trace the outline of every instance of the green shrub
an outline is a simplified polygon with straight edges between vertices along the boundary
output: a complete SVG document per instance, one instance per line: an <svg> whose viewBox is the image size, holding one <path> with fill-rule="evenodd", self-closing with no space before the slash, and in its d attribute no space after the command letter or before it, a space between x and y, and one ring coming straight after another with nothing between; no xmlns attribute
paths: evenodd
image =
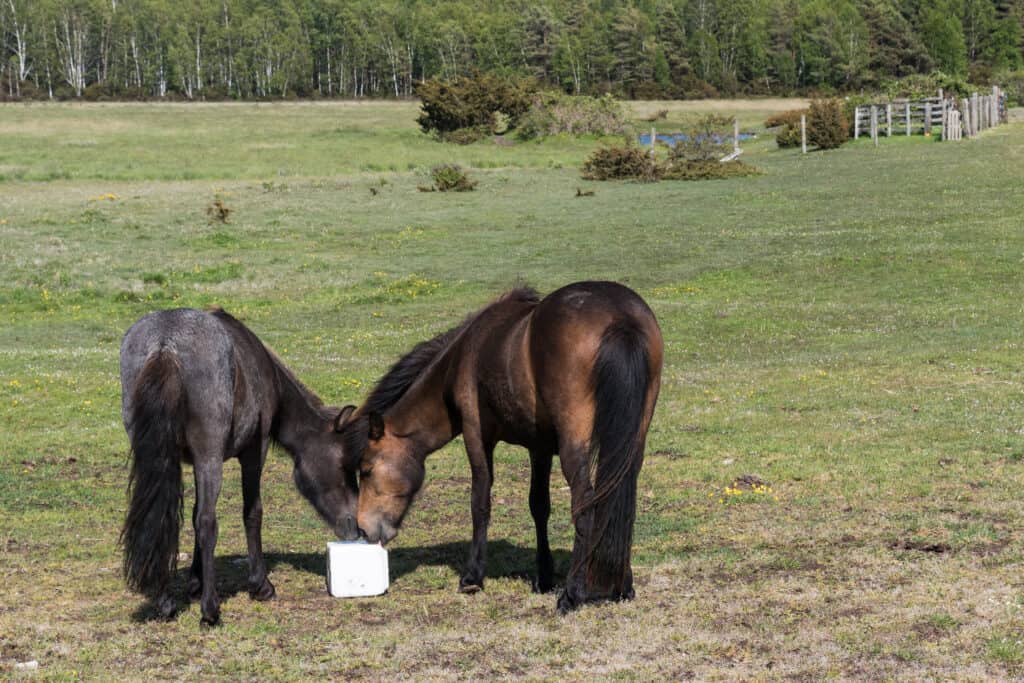
<svg viewBox="0 0 1024 683"><path fill-rule="evenodd" d="M849 139L849 123L845 115L842 102L836 99L821 100L817 99L812 101L807 115L807 142L821 149L836 149Z"/></svg>
<svg viewBox="0 0 1024 683"><path fill-rule="evenodd" d="M471 180L460 166L452 164L447 164L434 167L431 171L431 176L434 182L433 189L440 192L456 191L455 192L471 191L475 189L477 181Z"/></svg>
<svg viewBox="0 0 1024 683"><path fill-rule="evenodd" d="M622 134L626 132L626 115L622 104L611 95L607 94L601 97L573 96L551 92L546 92L535 96L529 109L519 120L517 128L517 135L524 139L533 139L558 134L581 135L589 134L608 135Z"/></svg>
<svg viewBox="0 0 1024 683"><path fill-rule="evenodd" d="M696 180L723 179L759 175L760 171L756 168L738 161L722 162L715 160L708 161L693 161L674 164L662 170L661 177L666 180Z"/></svg>
<svg viewBox="0 0 1024 683"><path fill-rule="evenodd" d="M603 147L598 149L585 161L583 168L583 178L594 180L632 179L648 182L656 181L660 175L660 167L647 151L631 145Z"/></svg>
<svg viewBox="0 0 1024 683"><path fill-rule="evenodd" d="M807 114L807 109L796 109L775 114L770 116L765 120L764 124L766 128L773 128L781 126L791 126L795 125L799 128L801 116Z"/></svg>
<svg viewBox="0 0 1024 683"><path fill-rule="evenodd" d="M800 123L799 119L794 123L788 123L776 133L776 141L779 148L790 148L800 146L802 144Z"/></svg>
<svg viewBox="0 0 1024 683"><path fill-rule="evenodd" d="M463 145L472 144L490 135L490 129L486 126L473 126L450 131L441 132L437 133L439 139L446 142Z"/></svg>
<svg viewBox="0 0 1024 683"><path fill-rule="evenodd" d="M1024 70L1016 70L1018 71L1003 72L996 77L996 82L1005 92L1007 96L1009 106L1019 106L1024 105Z"/></svg>
<svg viewBox="0 0 1024 683"><path fill-rule="evenodd" d="M731 149L732 145L729 140L733 132L733 119L730 117L712 114L708 114L697 119L683 131L686 137L677 141L670 154L670 163L716 161L726 155Z"/></svg>
<svg viewBox="0 0 1024 683"><path fill-rule="evenodd" d="M414 91L421 101L422 111L417 121L423 131L441 134L467 128L484 127L489 129L493 124L497 111L507 118L508 126L514 127L519 117L529 109L536 87L532 81L506 79L493 74L478 74L460 76L450 80L430 79L417 83Z"/></svg>

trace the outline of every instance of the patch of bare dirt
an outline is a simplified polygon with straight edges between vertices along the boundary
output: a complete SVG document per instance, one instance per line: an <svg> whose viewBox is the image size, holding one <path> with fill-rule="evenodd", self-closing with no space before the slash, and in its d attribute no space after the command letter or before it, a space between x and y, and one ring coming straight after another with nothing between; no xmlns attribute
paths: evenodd
<svg viewBox="0 0 1024 683"><path fill-rule="evenodd" d="M952 552L952 546L945 543L930 543L926 541L918 541L905 539L901 539L890 544L890 549L897 550L906 550L917 551L936 554L944 554Z"/></svg>

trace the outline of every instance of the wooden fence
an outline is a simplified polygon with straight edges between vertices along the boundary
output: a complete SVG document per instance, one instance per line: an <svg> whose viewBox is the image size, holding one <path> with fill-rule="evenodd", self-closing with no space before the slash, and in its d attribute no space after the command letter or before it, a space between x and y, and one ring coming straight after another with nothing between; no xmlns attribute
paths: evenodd
<svg viewBox="0 0 1024 683"><path fill-rule="evenodd" d="M905 99L899 99L884 103L862 105L855 108L854 119L854 138L858 139L863 134L870 135L877 146L879 137L883 136L922 134L927 135L938 134L944 140L957 140L975 137L982 131L1007 121L1006 97L998 86L994 86L990 95L972 94L970 98L945 97L940 89L937 97L913 101Z"/></svg>

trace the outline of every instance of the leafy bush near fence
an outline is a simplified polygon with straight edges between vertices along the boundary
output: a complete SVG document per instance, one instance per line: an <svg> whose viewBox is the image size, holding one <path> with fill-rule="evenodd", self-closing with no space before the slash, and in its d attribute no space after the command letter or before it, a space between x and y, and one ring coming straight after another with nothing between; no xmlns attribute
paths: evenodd
<svg viewBox="0 0 1024 683"><path fill-rule="evenodd" d="M757 168L736 160L728 162L714 161L695 161L678 163L662 168L661 178L665 180L700 180L723 179L757 175L761 173Z"/></svg>
<svg viewBox="0 0 1024 683"><path fill-rule="evenodd" d="M1024 105L1024 69L1015 71L1005 72L998 75L996 82L1006 93L1009 106L1020 106Z"/></svg>
<svg viewBox="0 0 1024 683"><path fill-rule="evenodd" d="M843 109L843 103L837 99L812 100L807 116L807 142L821 149L836 149L849 139L849 123Z"/></svg>
<svg viewBox="0 0 1024 683"><path fill-rule="evenodd" d="M517 135L525 140L560 134L579 135L589 134L608 135L624 134L627 130L626 115L623 105L609 93L600 97L574 96L553 92L547 92L535 95L529 110L518 120Z"/></svg>
<svg viewBox="0 0 1024 683"><path fill-rule="evenodd" d="M632 179L648 182L660 180L700 180L739 177L760 173L757 169L738 161L724 162L718 161L732 149L733 118L710 114L695 120L684 132L685 137L679 139L663 161L658 161L649 150L633 146L608 147L597 150L584 165L584 178L593 180Z"/></svg>
<svg viewBox="0 0 1024 683"><path fill-rule="evenodd" d="M684 131L685 138L679 139L671 150L669 157L670 163L716 161L726 155L732 146L731 139L733 132L733 119L730 117L712 114L708 114L697 119L690 123Z"/></svg>
<svg viewBox="0 0 1024 683"><path fill-rule="evenodd" d="M519 118L529 109L536 91L536 86L533 81L524 79L514 80L491 74L476 74L447 79L428 79L417 84L414 91L421 101L422 111L417 121L423 131L444 137L460 130L471 130L460 141L472 141L491 129L498 123L508 128L514 128Z"/></svg>
<svg viewBox="0 0 1024 683"><path fill-rule="evenodd" d="M794 125L799 127L801 115L805 115L808 109L796 109L774 114L768 117L764 122L765 128L774 128L782 126L790 126Z"/></svg>

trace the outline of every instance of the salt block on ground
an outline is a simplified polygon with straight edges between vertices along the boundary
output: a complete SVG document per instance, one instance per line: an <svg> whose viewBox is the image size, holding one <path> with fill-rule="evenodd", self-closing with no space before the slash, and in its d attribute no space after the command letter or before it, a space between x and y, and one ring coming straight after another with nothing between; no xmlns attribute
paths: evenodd
<svg viewBox="0 0 1024 683"><path fill-rule="evenodd" d="M388 591L389 581L388 552L379 544L369 544L362 540L350 542L335 541L327 543L327 587L330 594L335 597L364 597L380 595Z"/></svg>

